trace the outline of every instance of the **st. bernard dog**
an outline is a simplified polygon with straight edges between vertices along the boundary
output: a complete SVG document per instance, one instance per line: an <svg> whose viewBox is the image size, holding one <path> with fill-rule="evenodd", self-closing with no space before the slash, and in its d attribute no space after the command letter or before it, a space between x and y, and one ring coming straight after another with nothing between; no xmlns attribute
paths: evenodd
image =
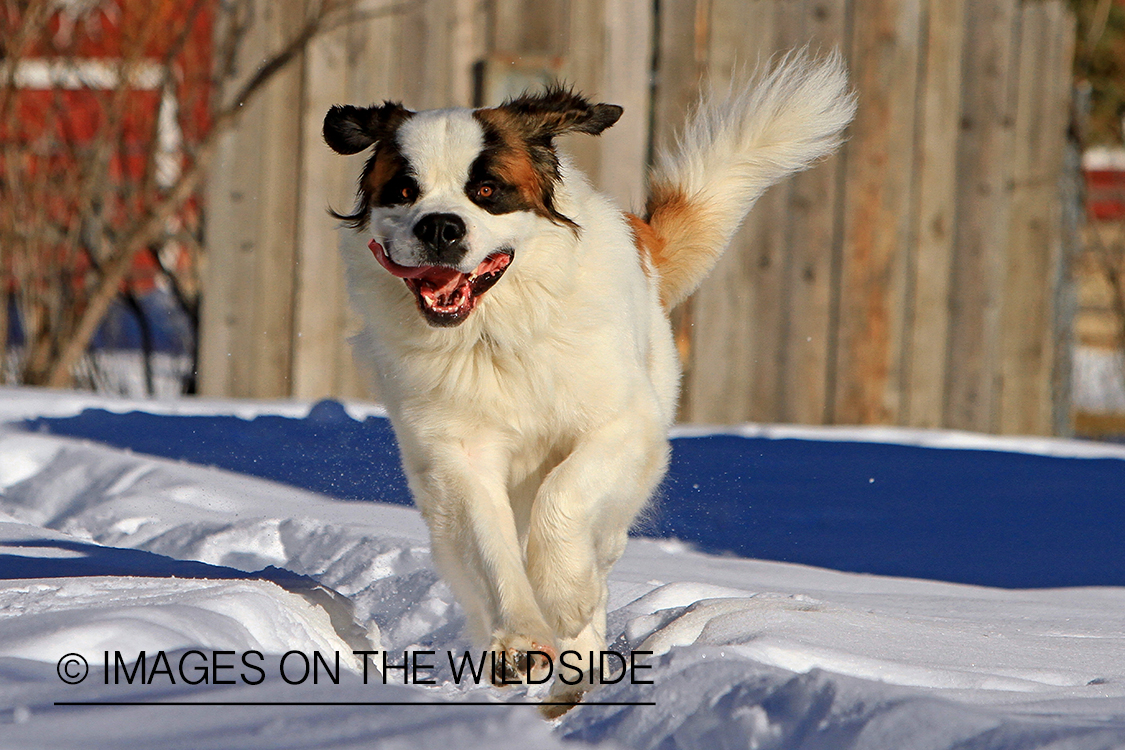
<svg viewBox="0 0 1125 750"><path fill-rule="evenodd" d="M344 248L350 295L366 326L357 346L370 360L397 438L410 489L431 533L433 560L466 612L472 636L498 654L509 672L525 676L546 668L546 661L571 650L571 664L605 648L608 573L625 549L628 529L660 483L669 464L668 432L675 415L680 373L668 312L691 293L710 270L753 204L770 185L834 152L856 108L839 55L816 61L799 52L784 58L739 90L706 96L675 146L657 155L644 214L628 214L592 186L555 145L556 136L573 132L598 135L622 116L622 107L592 102L562 86L528 93L491 108L411 111L398 104L332 107L324 121L324 139L337 154L370 153L362 170L354 212L339 216L353 231ZM551 703L578 702L585 688L555 682Z"/></svg>

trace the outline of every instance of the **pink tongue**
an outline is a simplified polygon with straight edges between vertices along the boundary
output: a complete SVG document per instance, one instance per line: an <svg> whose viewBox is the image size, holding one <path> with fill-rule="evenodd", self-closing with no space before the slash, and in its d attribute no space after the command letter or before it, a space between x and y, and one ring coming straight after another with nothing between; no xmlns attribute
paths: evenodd
<svg viewBox="0 0 1125 750"><path fill-rule="evenodd" d="M407 279L421 279L434 288L437 295L447 295L457 288L464 279L464 275L455 269L439 266L430 266L410 267L402 266L389 259L382 245L373 239L369 243L369 247L380 264L396 277Z"/></svg>

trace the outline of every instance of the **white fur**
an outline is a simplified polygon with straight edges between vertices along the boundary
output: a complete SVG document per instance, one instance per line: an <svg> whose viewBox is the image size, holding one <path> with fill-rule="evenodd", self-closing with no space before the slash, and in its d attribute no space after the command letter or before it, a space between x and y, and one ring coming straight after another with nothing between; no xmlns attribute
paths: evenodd
<svg viewBox="0 0 1125 750"><path fill-rule="evenodd" d="M401 150L415 171L415 178L422 189L420 198L406 210L376 210L372 217L373 234L385 244L390 259L401 265L410 266L423 265L423 250L412 229L419 218L430 213L456 213L465 220L467 231L465 243L471 251L460 261L458 269L468 274L490 254L503 247L517 242L531 231L534 217L526 212L497 215L489 214L469 200L464 190L470 166L483 147L483 133L468 109L449 109L422 112L413 116L400 128L396 136Z"/></svg>
<svg viewBox="0 0 1125 750"><path fill-rule="evenodd" d="M706 276L757 199L771 185L831 154L842 143L844 130L856 114L856 96L849 91L847 73L842 57L836 52L817 62L803 50L784 55L773 67L760 70L745 86L707 93L674 148L658 155L651 182L656 188L671 187L697 208L698 221L688 236L676 239L681 248L670 248L672 256L678 250L692 259L686 272L682 267L666 280L663 296L670 307L688 296Z"/></svg>
<svg viewBox="0 0 1125 750"><path fill-rule="evenodd" d="M555 204L583 228L578 236L541 218L530 219L534 229L516 244L513 265L459 328L431 328L421 316L411 293L377 264L366 247L366 235L354 236L345 247L352 298L367 322L366 347L373 357L379 388L395 428L411 490L431 529L435 563L464 605L474 637L498 650L527 650L534 644L553 650L599 651L604 647L606 576L624 549L628 528L663 476L668 458L667 430L673 420L679 372L670 330L652 283L646 280L622 213L566 164Z"/></svg>
<svg viewBox="0 0 1125 750"><path fill-rule="evenodd" d="M463 184L481 143L481 130L467 110L447 110L416 115L398 132L398 144L413 166L423 191L411 209L374 209L369 233L353 234L344 244L351 296L367 325L358 349L372 358L379 388L396 432L411 490L431 530L435 562L465 608L473 635L497 651L554 650L598 651L605 647L606 575L624 550L628 529L664 475L669 460L668 430L674 418L680 372L669 321L659 298L659 279L650 262L639 254L624 215L609 199L593 190L564 157L554 205L580 227L578 233L528 212L491 216L466 198ZM805 120L832 110L826 98L839 97L830 72L766 76L766 94L746 92L701 113L675 154L664 156L658 177L719 204L723 220L736 225L755 191L827 152L835 141L804 136L819 129ZM394 261L408 266L419 263L409 228L419 215L438 210L458 213L467 221L469 252L464 271L503 245L515 250L512 266L460 326L430 328L402 280L389 275L365 246L372 235L388 243ZM762 141L787 138L793 143L759 158Z"/></svg>

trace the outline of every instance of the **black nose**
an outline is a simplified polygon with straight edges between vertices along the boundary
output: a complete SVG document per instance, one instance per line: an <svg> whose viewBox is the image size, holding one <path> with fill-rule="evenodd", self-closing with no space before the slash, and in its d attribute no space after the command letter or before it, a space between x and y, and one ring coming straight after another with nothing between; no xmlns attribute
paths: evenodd
<svg viewBox="0 0 1125 750"><path fill-rule="evenodd" d="M465 237L466 229L464 222L458 215L449 213L432 213L422 217L414 226L414 233L420 241L441 255L445 255L447 251L457 245Z"/></svg>

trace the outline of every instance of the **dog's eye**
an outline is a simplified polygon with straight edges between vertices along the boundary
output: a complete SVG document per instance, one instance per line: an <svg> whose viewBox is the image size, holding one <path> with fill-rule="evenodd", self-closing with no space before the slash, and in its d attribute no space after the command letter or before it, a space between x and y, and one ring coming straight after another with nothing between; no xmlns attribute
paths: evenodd
<svg viewBox="0 0 1125 750"><path fill-rule="evenodd" d="M412 202L417 198L419 190L417 184L411 179L407 178L400 183L398 192L398 196L402 202L408 203Z"/></svg>
<svg viewBox="0 0 1125 750"><path fill-rule="evenodd" d="M405 174L400 174L386 184L379 195L379 204L384 205L400 205L413 203L419 195L419 187L413 178Z"/></svg>
<svg viewBox="0 0 1125 750"><path fill-rule="evenodd" d="M471 196L474 201L481 202L490 202L497 197L498 191L497 187L492 182L484 182L477 185L471 192Z"/></svg>

